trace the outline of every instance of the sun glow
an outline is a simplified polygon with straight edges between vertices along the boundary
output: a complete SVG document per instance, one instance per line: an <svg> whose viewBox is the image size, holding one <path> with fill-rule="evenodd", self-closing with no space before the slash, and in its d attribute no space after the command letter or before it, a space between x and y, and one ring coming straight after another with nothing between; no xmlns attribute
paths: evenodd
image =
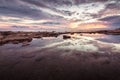
<svg viewBox="0 0 120 80"><path fill-rule="evenodd" d="M70 23L69 26L71 28L77 28L79 24L80 23Z"/></svg>
<svg viewBox="0 0 120 80"><path fill-rule="evenodd" d="M81 24L75 23L71 23L69 27L73 30L72 31L84 30L89 31L94 30L107 29L108 28L108 24L104 23L95 22L93 23L87 23Z"/></svg>
<svg viewBox="0 0 120 80"><path fill-rule="evenodd" d="M84 25L78 25L81 26L85 29L92 29L103 28L107 28L107 26L103 24L96 24L92 23L94 24L84 24L86 25L82 24Z"/></svg>

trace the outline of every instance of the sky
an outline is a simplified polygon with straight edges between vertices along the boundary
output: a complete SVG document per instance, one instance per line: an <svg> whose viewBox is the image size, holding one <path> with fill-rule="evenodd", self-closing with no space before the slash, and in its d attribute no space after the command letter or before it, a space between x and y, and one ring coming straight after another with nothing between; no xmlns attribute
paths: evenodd
<svg viewBox="0 0 120 80"><path fill-rule="evenodd" d="M113 29L120 28L120 1L118 0L0 0L0 31L8 30L9 31L61 31L83 31L96 30L109 29Z"/></svg>

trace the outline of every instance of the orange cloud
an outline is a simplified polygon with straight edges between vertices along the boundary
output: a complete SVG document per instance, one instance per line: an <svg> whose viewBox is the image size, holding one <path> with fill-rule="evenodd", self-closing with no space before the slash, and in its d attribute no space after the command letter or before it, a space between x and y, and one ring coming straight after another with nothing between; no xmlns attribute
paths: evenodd
<svg viewBox="0 0 120 80"><path fill-rule="evenodd" d="M108 28L108 24L106 23L99 22L96 22L92 23L88 23L78 24L74 24L74 23L70 25L72 31L84 30L88 31L93 30L103 29L107 29Z"/></svg>
<svg viewBox="0 0 120 80"><path fill-rule="evenodd" d="M96 23L92 23L88 24L82 24L78 26L81 27L84 29L93 29L102 28L106 28L108 27L104 24Z"/></svg>

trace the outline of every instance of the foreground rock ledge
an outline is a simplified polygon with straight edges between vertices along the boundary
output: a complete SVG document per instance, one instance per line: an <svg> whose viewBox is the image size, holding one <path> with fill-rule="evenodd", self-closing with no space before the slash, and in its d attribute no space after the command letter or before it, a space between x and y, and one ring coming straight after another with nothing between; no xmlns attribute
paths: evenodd
<svg viewBox="0 0 120 80"><path fill-rule="evenodd" d="M30 42L31 40L32 42L32 38L36 38L49 37L58 37L56 36L60 35L60 33L50 32L13 32L10 31L6 32L0 32L0 45L8 43L18 43L26 41Z"/></svg>

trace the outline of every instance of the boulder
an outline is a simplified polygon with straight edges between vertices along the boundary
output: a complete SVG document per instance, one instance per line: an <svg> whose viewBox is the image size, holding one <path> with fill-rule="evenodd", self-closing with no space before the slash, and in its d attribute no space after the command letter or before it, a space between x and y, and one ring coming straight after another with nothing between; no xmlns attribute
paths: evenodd
<svg viewBox="0 0 120 80"><path fill-rule="evenodd" d="M63 34L63 39L70 39L71 37L72 36L64 35Z"/></svg>

